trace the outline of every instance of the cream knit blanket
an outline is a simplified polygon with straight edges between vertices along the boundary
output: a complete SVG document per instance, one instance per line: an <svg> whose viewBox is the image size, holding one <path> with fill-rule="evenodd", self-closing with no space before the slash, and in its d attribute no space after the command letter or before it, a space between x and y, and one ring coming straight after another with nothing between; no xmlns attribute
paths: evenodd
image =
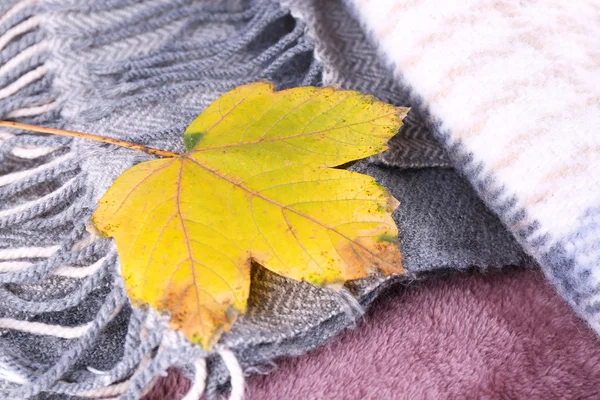
<svg viewBox="0 0 600 400"><path fill-rule="evenodd" d="M453 1L431 0L351 0L356 15L393 69L397 79L411 89L416 101L427 114L437 138L442 141L453 159L491 209L496 212L522 244L538 261L562 294L596 332L600 334L600 132L600 3L593 0L560 1L498 0L469 0Z"/></svg>

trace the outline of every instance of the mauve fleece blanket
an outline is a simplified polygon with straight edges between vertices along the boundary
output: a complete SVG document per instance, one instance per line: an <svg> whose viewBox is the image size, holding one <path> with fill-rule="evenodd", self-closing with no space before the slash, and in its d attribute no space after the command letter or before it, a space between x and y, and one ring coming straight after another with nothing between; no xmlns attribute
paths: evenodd
<svg viewBox="0 0 600 400"><path fill-rule="evenodd" d="M377 300L357 329L347 330L328 344L306 356L281 360L270 375L250 377L246 391L247 399L285 399L289 400L326 399L596 399L600 391L600 344L593 333L557 294L539 270L525 270L515 268L489 274L469 273L424 281L408 286L396 285ZM162 379L144 400L181 399L190 384L176 370L170 370L168 377Z"/></svg>

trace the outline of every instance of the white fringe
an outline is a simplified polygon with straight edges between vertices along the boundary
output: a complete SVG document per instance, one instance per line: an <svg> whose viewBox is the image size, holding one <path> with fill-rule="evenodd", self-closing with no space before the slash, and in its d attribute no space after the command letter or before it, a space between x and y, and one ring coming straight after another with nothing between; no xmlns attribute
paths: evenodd
<svg viewBox="0 0 600 400"><path fill-rule="evenodd" d="M92 324L91 322L80 326L72 327L66 327L58 325L53 325L36 322L25 321L8 318L0 318L0 329L12 329L26 332L38 335L47 335L67 339L72 339L81 337L88 331Z"/></svg>
<svg viewBox="0 0 600 400"><path fill-rule="evenodd" d="M5 140L9 139L15 136L15 134L5 131L0 131L0 143Z"/></svg>
<svg viewBox="0 0 600 400"><path fill-rule="evenodd" d="M72 250L80 250L92 244L98 237L88 233L85 237L82 238L73 245ZM114 241L111 245L111 248L115 249Z"/></svg>
<svg viewBox="0 0 600 400"><path fill-rule="evenodd" d="M236 357L232 351L226 348L222 347L215 348L223 360L230 373L230 377L231 389L229 400L242 400L244 396L244 392L245 388L244 383L244 375L242 370Z"/></svg>
<svg viewBox="0 0 600 400"><path fill-rule="evenodd" d="M31 169L0 176L0 186L4 186L27 178L47 169L49 169L64 162L75 158L75 153L68 153L51 161L47 163Z"/></svg>
<svg viewBox="0 0 600 400"><path fill-rule="evenodd" d="M0 75L2 75L14 68L22 62L30 58L34 55L49 47L47 42L41 42L35 44L31 46L19 53L8 61L4 65L0 66Z"/></svg>
<svg viewBox="0 0 600 400"><path fill-rule="evenodd" d="M52 102L43 105L23 108L11 111L5 115L5 119L12 119L40 115L53 110L57 107L56 102Z"/></svg>
<svg viewBox="0 0 600 400"><path fill-rule="evenodd" d="M182 400L197 400L201 397L204 392L206 384L207 374L207 370L205 358L201 358L194 363L195 373L193 383L191 387L188 392Z"/></svg>
<svg viewBox="0 0 600 400"><path fill-rule="evenodd" d="M55 253L60 249L60 245L54 245L56 246L44 247L24 247L12 249L0 249L0 260L14 259L25 258L47 258L51 256Z"/></svg>
<svg viewBox="0 0 600 400"><path fill-rule="evenodd" d="M93 321L79 326L71 327L67 327L58 325L54 325L37 322L33 322L13 319L11 318L0 318L0 329L8 329L17 330L33 334L40 335L52 336L67 339L73 339L78 338L86 334L93 324ZM111 320L119 314L124 304L125 303L121 303L110 316L109 320Z"/></svg>
<svg viewBox="0 0 600 400"><path fill-rule="evenodd" d="M17 13L26 7L36 3L39 0L23 0L18 2L12 7L8 10L2 15L0 15L0 24L4 22Z"/></svg>
<svg viewBox="0 0 600 400"><path fill-rule="evenodd" d="M73 184L77 178L73 178L68 181L60 188L54 192L48 194L38 199L25 203L13 208L0 211L0 218L12 215L12 214L19 213L23 212L40 204L46 203L50 199L57 196L61 196L63 192L67 190L69 186Z"/></svg>
<svg viewBox="0 0 600 400"><path fill-rule="evenodd" d="M41 157L51 153L56 150L56 147L46 147L42 146L38 147L32 146L18 146L20 147L15 147L10 151L14 156L25 159L33 159Z"/></svg>
<svg viewBox="0 0 600 400"><path fill-rule="evenodd" d="M0 90L0 99L4 99L16 93L31 83L38 80L48 73L49 69L46 65L42 65L37 68L23 75L15 81L4 88Z"/></svg>
<svg viewBox="0 0 600 400"><path fill-rule="evenodd" d="M86 267L60 267L53 272L53 275L55 275L72 278L84 278L92 275L96 273L102 266L103 262L107 259L108 255Z"/></svg>
<svg viewBox="0 0 600 400"><path fill-rule="evenodd" d="M41 21L41 17L36 15L26 20L12 28L6 31L4 35L0 36L0 51L9 43L15 38L35 28L39 25Z"/></svg>
<svg viewBox="0 0 600 400"><path fill-rule="evenodd" d="M17 261L13 262L1 262L0 265L0 272L4 272L21 271L33 265L33 263L28 262L24 262Z"/></svg>
<svg viewBox="0 0 600 400"><path fill-rule="evenodd" d="M103 262L107 259L110 254L108 254L87 267L78 267L62 266L53 271L52 275L81 279L95 274L102 266ZM0 262L0 272L22 271L34 265L32 262L14 261L10 262Z"/></svg>
<svg viewBox="0 0 600 400"><path fill-rule="evenodd" d="M3 380L19 384L24 384L28 383L28 380L27 380L16 373L7 369L4 369L0 368L0 380Z"/></svg>

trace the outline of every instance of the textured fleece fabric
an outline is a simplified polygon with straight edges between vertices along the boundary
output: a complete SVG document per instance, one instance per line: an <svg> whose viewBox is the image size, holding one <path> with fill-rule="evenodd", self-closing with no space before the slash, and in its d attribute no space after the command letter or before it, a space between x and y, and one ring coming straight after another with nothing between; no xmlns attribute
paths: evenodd
<svg viewBox="0 0 600 400"><path fill-rule="evenodd" d="M499 399L564 400L596 399L600 390L600 344L596 336L559 296L540 271L508 268L501 271L484 274L470 272L392 287L378 298L356 328L347 330L327 344L303 357L279 360L269 368L274 371L269 375L251 377L248 382L247 399L323 400L328 399L363 400ZM160 381L145 400L178 400L189 385L183 375L172 369L169 376Z"/></svg>
<svg viewBox="0 0 600 400"><path fill-rule="evenodd" d="M576 311L600 334L600 155L600 23L600 4L597 0L553 1L472 0L458 1L430 0L348 0L370 37L376 44L400 83L411 90L413 102L422 111L434 134L443 144L453 161L468 178L489 207L496 213L520 242L538 261L546 274Z"/></svg>

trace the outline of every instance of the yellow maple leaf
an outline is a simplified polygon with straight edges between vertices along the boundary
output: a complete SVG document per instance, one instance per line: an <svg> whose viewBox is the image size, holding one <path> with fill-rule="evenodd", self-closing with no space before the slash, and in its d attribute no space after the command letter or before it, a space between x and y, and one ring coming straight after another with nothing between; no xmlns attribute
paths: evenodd
<svg viewBox="0 0 600 400"><path fill-rule="evenodd" d="M388 139L396 133L406 112L353 91L342 91L326 88L304 87L274 92L271 83L257 82L236 88L217 99L186 130L184 140L188 153L179 156L143 162L124 172L102 197L92 218L93 225L104 235L115 238L121 260L123 276L132 301L170 312L172 327L180 330L192 341L209 349L246 308L250 282L250 266L252 260L278 274L317 285L337 285L378 271L388 274L402 272L401 257L396 241L397 229L391 215L398 202L369 176L333 167L383 151Z"/></svg>

